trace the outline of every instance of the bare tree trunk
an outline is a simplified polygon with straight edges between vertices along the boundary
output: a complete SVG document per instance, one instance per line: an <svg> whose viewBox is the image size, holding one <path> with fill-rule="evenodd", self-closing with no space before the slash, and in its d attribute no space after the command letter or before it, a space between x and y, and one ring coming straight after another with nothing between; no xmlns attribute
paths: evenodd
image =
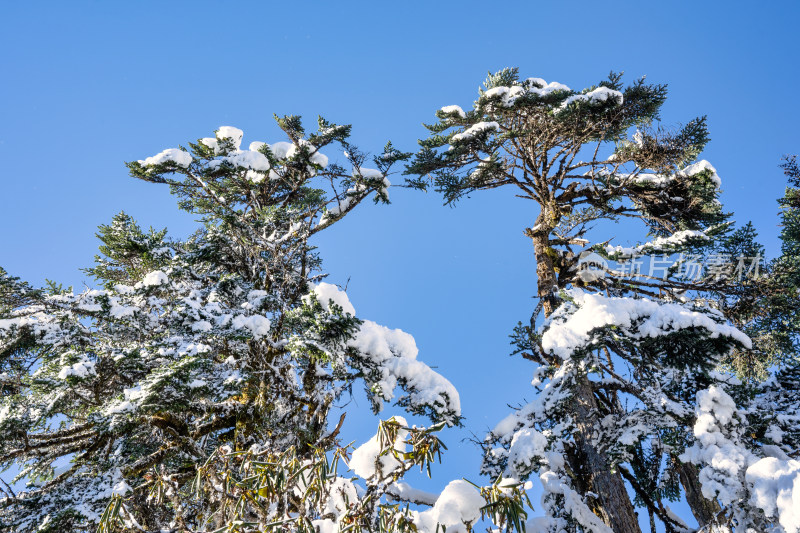
<svg viewBox="0 0 800 533"><path fill-rule="evenodd" d="M590 382L584 377L579 383L576 391L573 415L575 419L577 431L575 437L579 456L584 462L576 471L584 472L588 479L585 480L589 490L597 494L599 506L596 511L602 520L616 533L641 533L638 519L620 473L612 473L607 456L599 451L592 441L592 437L596 432L594 416L598 408ZM549 245L549 230L538 223L536 231L529 231L528 235L532 238L537 265L538 294L546 316L550 316L555 309L557 302L554 292L558 284Z"/></svg>
<svg viewBox="0 0 800 533"><path fill-rule="evenodd" d="M698 522L701 528L706 525L715 521L721 509L718 503L714 500L706 499L702 494L699 478L696 466L690 463L684 463L674 459L677 463L677 469L680 481L684 489L687 501L693 514Z"/></svg>

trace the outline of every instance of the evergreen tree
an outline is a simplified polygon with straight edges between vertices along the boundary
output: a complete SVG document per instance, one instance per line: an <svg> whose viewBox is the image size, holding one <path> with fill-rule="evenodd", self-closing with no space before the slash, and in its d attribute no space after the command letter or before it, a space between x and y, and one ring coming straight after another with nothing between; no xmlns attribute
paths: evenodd
<svg viewBox="0 0 800 533"><path fill-rule="evenodd" d="M143 230L124 212L99 229L100 253L89 272L102 288L77 293L55 286L38 290L0 270L0 436L0 465L20 468L17 480L28 484L21 493L8 486L0 507L0 530L17 532L40 531L336 531L352 527L373 531L406 531L415 520L434 529L439 522L457 529L476 521L486 501L476 487L456 481L439 498L414 491L399 481L415 465L427 470L444 449L435 432L443 426L460 423L459 395L450 383L419 360L413 337L358 317L345 292L326 282L311 240L371 196L378 202L388 202L389 169L407 156L388 144L371 169L365 166L366 157L348 142L350 128L319 120L319 131L307 134L297 116L277 119L289 142L255 143L241 150L242 130L222 126L214 136L128 164L132 177L169 186L182 208L202 218L203 227L184 242L168 238L165 231ZM339 441L345 414L334 424L329 418L334 401L361 380L376 412L393 399L412 413L429 416L432 428L411 428L400 417L382 423L376 437L353 453ZM346 154L346 164L330 163L322 150L338 145ZM426 513L408 510L408 500L433 505ZM471 503L462 513L437 513L455 503ZM357 474L343 475L342 459ZM397 386L406 393L395 398Z"/></svg>
<svg viewBox="0 0 800 533"><path fill-rule="evenodd" d="M800 265L797 254L800 223L799 213L800 176L795 157L789 157L782 166L790 183L779 202L783 224L781 257L763 264L763 275L740 286L738 291L724 301L723 311L754 340L752 350L734 350L729 361L743 382L705 396L694 427L698 440L691 451L700 468L705 491L719 490L726 496L719 499L730 526L737 531L782 531L793 533L800 531L800 427L800 363L797 356L800 331L797 302L800 289ZM752 226L748 224L738 231L724 244L724 248L762 250L756 243Z"/></svg>
<svg viewBox="0 0 800 533"><path fill-rule="evenodd" d="M535 531L639 532L638 507L649 515L652 532L660 521L665 531L684 531L689 527L669 509L668 503L684 496L701 527L732 523L728 494L714 489L711 470L702 470L696 424L734 378L716 370L735 353L751 349L751 338L729 323L715 295L732 295L737 285L732 272L712 253L728 235L729 224L718 200L720 180L713 166L697 159L708 140L705 118L697 118L674 130L659 126L659 111L666 98L666 87L639 80L625 87L618 73L583 92L537 78L521 79L514 68L490 74L471 110L452 105L437 111L438 122L427 126L431 134L407 169L410 184L423 189L432 183L449 204L474 191L511 185L519 197L533 202L532 225L523 232L531 239L536 262L539 305L525 325L520 324L513 337L517 352L537 365L533 382L539 396L498 424L485 439L484 473L524 480L536 472L544 488L544 516L528 524ZM652 240L629 248L611 244L614 223L636 221ZM692 272L694 257L703 257L707 268L701 275Z"/></svg>

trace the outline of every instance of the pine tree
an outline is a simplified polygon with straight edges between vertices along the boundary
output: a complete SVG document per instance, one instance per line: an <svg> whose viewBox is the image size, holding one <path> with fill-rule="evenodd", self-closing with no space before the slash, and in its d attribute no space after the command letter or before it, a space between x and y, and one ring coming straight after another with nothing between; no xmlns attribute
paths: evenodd
<svg viewBox="0 0 800 533"><path fill-rule="evenodd" d="M0 508L0 528L4 531L336 531L347 526L382 531L406 530L415 519L437 523L436 509L459 495L474 504L446 525L457 527L476 521L485 502L478 488L456 484L439 497L423 497L399 481L412 466L429 470L444 449L435 432L460 421L459 395L452 384L417 359L417 348L411 335L359 318L344 291L325 281L312 239L372 196L376 202L388 202L388 174L393 164L408 157L388 144L371 169L365 166L366 156L348 142L350 128L319 120L319 131L306 133L298 116L277 119L289 142L253 143L241 150L242 130L222 126L214 136L128 164L132 177L168 186L184 210L201 217L203 226L187 240L169 239L165 230L143 230L124 212L99 229L100 254L88 272L101 287L78 293L54 285L38 290L0 270L0 436L0 466L20 468L17 480L29 484L23 492L7 486ZM344 413L336 424L329 417L334 402L358 381L363 382L376 413L389 400L434 421L430 429L410 427L399 417L382 423L375 438L354 452L341 444ZM346 164L331 163L322 151L337 146L346 152ZM421 500L434 507L427 514L409 510L407 501ZM347 461L357 476L343 474ZM395 398L398 385L406 394Z"/></svg>
<svg viewBox="0 0 800 533"><path fill-rule="evenodd" d="M729 526L736 531L780 531L796 533L800 530L800 442L800 364L797 353L800 336L800 323L798 319L797 298L800 287L800 265L797 254L800 223L798 216L800 176L795 157L786 158L783 168L790 183L779 202L783 224L781 257L762 264L762 275L743 284L724 299L721 307L728 317L754 340L752 350L734 350L729 362L743 382L712 392L713 401L702 402L694 431L699 438L692 451L706 486L718 488L725 497L719 499ZM750 223L733 234L723 245L723 249L763 252Z"/></svg>
<svg viewBox="0 0 800 533"><path fill-rule="evenodd" d="M485 439L484 473L524 480L536 472L544 488L544 516L529 524L536 531L639 532L638 507L648 514L653 532L658 520L667 531L682 531L689 527L669 510L668 503L684 496L701 526L727 521L718 497L703 481L688 451L697 443L692 430L698 417L698 397L734 379L715 370L735 352L751 348L749 337L728 323L713 295L731 293L735 281L722 263L700 275L688 275L694 255L707 258L731 228L718 200L720 181L715 169L706 161L695 161L709 139L704 117L673 129L659 126L659 111L667 96L666 86L649 84L642 78L625 87L619 73L581 92L538 78L521 79L516 69L505 69L489 76L470 110L452 104L437 111L438 122L427 126L431 133L407 169L409 183L424 190L432 183L449 204L474 191L511 186L519 197L533 202L535 222L523 232L531 239L536 262L539 305L525 325L520 324L513 334L516 352L537 365L533 380L539 396L498 424ZM610 244L614 233L595 238L623 221L638 222L653 240L631 247Z"/></svg>

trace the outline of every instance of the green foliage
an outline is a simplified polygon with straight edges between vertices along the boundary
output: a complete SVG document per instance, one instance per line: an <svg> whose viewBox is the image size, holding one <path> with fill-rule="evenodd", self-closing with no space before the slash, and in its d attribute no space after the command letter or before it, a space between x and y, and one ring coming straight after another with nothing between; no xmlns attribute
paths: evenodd
<svg viewBox="0 0 800 533"><path fill-rule="evenodd" d="M518 198L532 201L534 223L523 234L532 240L537 268L539 303L528 321L518 324L511 336L514 352L538 365L534 379L539 396L507 417L484 441L484 473L523 479L538 471L547 489L542 501L552 529L596 530L600 521L626 531L636 528L635 506L643 507L669 531L678 530L662 501L680 499L682 483L699 484L696 471L682 466L679 456L691 442L697 393L721 379L715 371L720 363L741 365L742 357L754 357L768 366L770 358L747 346L741 335L727 325L735 305L744 313L765 291L759 281L738 282L730 274L682 277L688 254L705 259L714 254L759 253L750 227L730 235L729 216L719 203L720 179L707 161L694 163L710 139L705 116L676 127L660 125L660 111L667 98L667 85L649 83L643 78L626 85L620 72L579 92L536 78L523 79L512 67L489 75L471 109L462 114L455 108L438 110L436 123L426 126L430 133L406 169L410 186L425 190L432 185L449 205L475 191L510 186ZM607 228L627 220L636 221L652 242L630 247L611 246L609 235L592 245L596 227ZM663 276L636 271L634 262L642 255L667 263ZM581 260L590 250L619 265L600 265L593 272L583 272ZM633 489L633 503L623 495Z"/></svg>
<svg viewBox="0 0 800 533"><path fill-rule="evenodd" d="M500 527L501 531L525 533L526 529L525 524L528 516L526 507L532 510L533 506L525 489L524 483L510 483L502 478L498 478L492 485L485 487L479 487L486 504L481 510L482 516Z"/></svg>
<svg viewBox="0 0 800 533"><path fill-rule="evenodd" d="M674 132L662 127L648 129L659 116L659 110L666 98L666 86L647 84L643 78L624 88L621 74L611 73L608 79L579 93L560 87L549 89L536 79L520 81L517 69L504 69L488 77L472 110L464 118L437 112L440 122L427 126L432 135L420 141L421 149L406 169L410 186L425 190L430 182L449 205L475 190L511 185L519 189L519 196L539 202L544 201L543 190L548 186L565 193L555 197L563 212L588 204L601 209L601 217L639 214L656 234L669 234L682 229L693 229L719 223L725 219L716 200L718 192L708 173L672 180L666 189L629 179L646 169L665 174L673 173L696 157L709 140L705 117L693 120ZM599 88L617 91L619 96L587 102L588 94ZM490 122L499 124L498 130L485 129L477 134L464 135L473 125ZM606 143L615 150L614 158L597 158L598 148ZM588 161L576 159L588 147L596 154ZM633 127L639 133L638 143L630 142L626 136ZM595 195L579 185L589 181L595 188ZM623 171L620 166L627 162L635 165L634 171Z"/></svg>
<svg viewBox="0 0 800 533"><path fill-rule="evenodd" d="M0 468L22 467L17 479L29 482L28 490L0 501L0 531L26 532L49 528L60 531L133 531L177 528L183 531L247 531L264 522L277 521L269 530L285 531L289 520L296 529L307 532L324 511L319 505L330 498L328 482L337 477L338 428L330 432L327 418L335 402L362 376L368 389L376 387L369 377L383 376L382 361L349 345L363 322L332 301L320 302L312 290L323 277L321 260L309 239L341 219L371 195L378 202L388 202L386 175L394 164L409 157L388 143L372 169L361 168L368 157L348 142L349 128L318 119L319 131L308 134L298 116L277 119L292 143L281 145L257 145L257 151L240 151L241 131L222 127L214 136L127 166L133 177L169 186L182 208L201 216L202 227L184 242L169 239L165 230L144 230L124 212L99 228L100 253L87 271L102 288L76 294L54 282L38 290L0 270L0 433ZM408 457L409 464L428 468L445 447L427 437L418 437L421 456ZM348 168L328 160L319 150L334 144L349 153ZM449 404L430 410L406 400L410 409L458 421ZM303 498L295 498L288 487L298 487L297 475L318 481L303 487ZM374 509L385 503L384 486L374 494ZM68 469L55 475L53 465L66 463ZM370 511L362 519L372 521L377 516ZM395 391L380 391L383 400Z"/></svg>
<svg viewBox="0 0 800 533"><path fill-rule="evenodd" d="M514 67L514 68L507 67L495 73L489 72L483 85L486 90L498 87L510 86L516 84L519 80L518 68Z"/></svg>
<svg viewBox="0 0 800 533"><path fill-rule="evenodd" d="M330 501L340 502L344 514L338 518L340 527L352 531L380 531L391 532L416 531L409 508L382 502L379 485L369 485L363 498L350 499L347 491L335 492L352 481L340 476L341 464L349 461L350 447L313 448L310 453L301 453L295 446L282 451L253 448L239 452L224 446L215 450L197 471L190 483L177 489L186 493L178 496L169 480L153 478L147 485L148 497L156 503L167 504L171 501L190 501L199 508L214 509L212 513L197 518L207 531L253 533L293 531L314 533L315 510L330 508ZM403 428L394 420L380 422L379 430L380 456L391 455L403 466L391 475L393 480L401 478L405 472L416 466L429 472L432 462L439 460L443 445L436 435L443 425L426 428ZM116 497L111 499L99 524L99 532L119 531L120 517L129 512L125 499ZM411 450L402 453L394 448L400 429L409 432L406 441ZM294 510L285 519L273 520L276 510Z"/></svg>
<svg viewBox="0 0 800 533"><path fill-rule="evenodd" d="M759 277L744 280L734 298L725 299L727 315L754 339L754 350L733 353L728 363L741 377L764 379L769 368L774 366L795 365L800 344L800 317L797 306L797 296L800 289L800 262L798 258L800 228L800 205L797 201L800 172L795 157L786 158L783 168L789 182L784 197L779 200L783 227L781 233L782 255L769 263L764 257L764 248L756 242L757 234L751 224L747 224L731 236L721 251L735 257L762 257L758 267Z"/></svg>
<svg viewBox="0 0 800 533"><path fill-rule="evenodd" d="M95 266L84 270L85 272L99 281L107 288L111 288L114 284L126 283L143 278L146 273L159 269L166 263L165 257L169 257L169 243L166 239L167 229L155 231L152 227L145 233L128 214L121 212L113 217L110 224L99 226L96 236L102 243L99 248L102 255L95 256Z"/></svg>

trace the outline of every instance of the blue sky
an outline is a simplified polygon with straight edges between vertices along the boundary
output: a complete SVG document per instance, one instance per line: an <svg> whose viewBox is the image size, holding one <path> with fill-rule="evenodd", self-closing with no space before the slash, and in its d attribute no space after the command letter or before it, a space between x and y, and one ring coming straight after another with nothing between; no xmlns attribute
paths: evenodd
<svg viewBox="0 0 800 533"><path fill-rule="evenodd" d="M179 210L165 188L130 179L123 164L208 135L223 124L240 127L246 140L281 141L272 114L323 115L336 122L353 124L353 139L364 151L379 152L388 138L400 149L412 151L436 109L448 104L470 105L487 71L517 65L523 77L535 76L580 88L599 82L611 69L671 86L662 119L670 126L707 114L712 141L702 157L714 163L723 181L723 202L739 222L753 220L772 256L778 251L777 199L785 185L778 165L783 154L800 152L796 31L800 8L796 2L374 2L5 2L0 24L2 82L0 97L0 266L37 284L48 278L81 287L85 280L78 268L89 266L97 246L95 228L123 209L145 226L168 227L174 236L185 236L196 224ZM466 426L443 435L452 452L439 480L465 475L477 478L478 450L460 439L481 434L508 412L507 406L531 398L531 365L509 356L508 333L532 311L535 282L531 246L521 231L535 220L535 210L505 190L476 194L453 209L442 206L440 196L396 189L390 206L364 206L318 241L332 283L349 283L349 296L361 316L413 333L421 350L420 358L438 367L461 390ZM354 415L348 435L367 437L375 426Z"/></svg>

